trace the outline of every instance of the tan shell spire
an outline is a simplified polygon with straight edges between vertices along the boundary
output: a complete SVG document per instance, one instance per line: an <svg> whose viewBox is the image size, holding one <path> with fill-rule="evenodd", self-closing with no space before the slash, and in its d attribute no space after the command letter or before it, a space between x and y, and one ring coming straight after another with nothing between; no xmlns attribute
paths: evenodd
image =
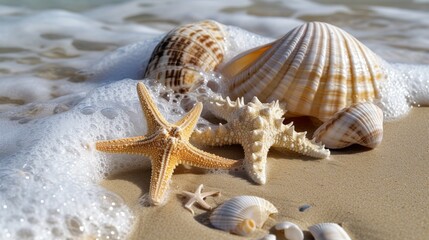
<svg viewBox="0 0 429 240"><path fill-rule="evenodd" d="M230 97L235 98L243 96L249 102L255 95L263 102L278 100L286 103L287 112L288 116L312 116L325 121L340 110L356 102L369 101L380 98L378 83L386 78L382 66L383 60L348 33L330 24L319 22L310 22L294 29L278 40L240 54L225 65L221 72L226 78Z"/></svg>
<svg viewBox="0 0 429 240"><path fill-rule="evenodd" d="M225 54L225 37L223 25L211 20L206 20L200 22L184 25L174 29L165 36L156 47L152 54L145 72L144 77L158 80L175 91L180 92L188 92L202 77L200 72L206 72L213 71L222 60Z"/></svg>

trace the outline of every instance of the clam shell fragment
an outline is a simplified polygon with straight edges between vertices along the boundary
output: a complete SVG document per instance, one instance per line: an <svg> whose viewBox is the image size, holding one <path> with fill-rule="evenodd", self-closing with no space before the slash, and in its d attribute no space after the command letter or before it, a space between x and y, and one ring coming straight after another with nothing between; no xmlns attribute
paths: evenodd
<svg viewBox="0 0 429 240"><path fill-rule="evenodd" d="M156 79L168 87L178 92L186 92L196 85L202 77L201 72L209 72L214 70L218 64L222 61L225 54L225 37L223 25L211 20L206 20L200 22L184 25L170 31L160 42L156 47L152 54L145 72L144 77L147 78Z"/></svg>
<svg viewBox="0 0 429 240"><path fill-rule="evenodd" d="M304 239L304 235L302 230L299 227L299 226L291 222L285 221L286 222L281 222L275 225L275 229L278 230L282 230L286 239L289 240L302 240Z"/></svg>
<svg viewBox="0 0 429 240"><path fill-rule="evenodd" d="M316 240L351 240L351 238L350 237L342 227L335 223L320 223L309 227L309 230L315 239Z"/></svg>
<svg viewBox="0 0 429 240"><path fill-rule="evenodd" d="M346 147L354 144L358 144L370 148L375 148L381 143L383 136L383 112L378 106L370 102L363 102L361 103L357 103L338 112L329 120L324 123L314 132L313 137L316 142L321 142L328 148L337 149Z"/></svg>
<svg viewBox="0 0 429 240"><path fill-rule="evenodd" d="M263 102L270 102L274 100L279 100L286 103L287 116L310 116L315 117L323 121L327 120L338 111L357 102L368 101L380 98L378 83L385 80L384 67L384 61L369 49L348 33L330 24L319 22L310 22L296 28L289 32L283 37L275 41L240 54L224 65L220 72L226 79L228 91L227 95L233 98L243 97L249 102L255 95Z"/></svg>
<svg viewBox="0 0 429 240"><path fill-rule="evenodd" d="M277 208L270 202L262 198L254 196L237 196L225 202L213 211L210 217L211 224L215 227L222 230L244 236L251 234L257 228L261 228L270 215L278 212Z"/></svg>

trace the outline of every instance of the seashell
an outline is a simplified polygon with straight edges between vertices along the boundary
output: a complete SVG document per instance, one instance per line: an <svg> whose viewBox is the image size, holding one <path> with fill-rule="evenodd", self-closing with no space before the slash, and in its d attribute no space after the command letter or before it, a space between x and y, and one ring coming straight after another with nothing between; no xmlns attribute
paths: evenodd
<svg viewBox="0 0 429 240"><path fill-rule="evenodd" d="M320 223L309 227L309 230L315 239L316 240L351 240L350 236L348 235L342 227L335 223Z"/></svg>
<svg viewBox="0 0 429 240"><path fill-rule="evenodd" d="M304 235L302 230L299 227L299 226L291 222L285 221L286 222L281 222L275 225L275 229L278 230L283 230L285 238L288 240L302 240L304 239Z"/></svg>
<svg viewBox="0 0 429 240"><path fill-rule="evenodd" d="M210 217L211 224L215 227L222 230L244 236L251 234L257 228L261 228L270 215L278 212L277 208L270 202L262 198L254 196L237 196L225 202L214 210Z"/></svg>
<svg viewBox="0 0 429 240"><path fill-rule="evenodd" d="M357 144L371 148L374 148L381 143L383 135L383 112L378 106L370 102L363 102L361 103L357 103L338 112L329 120L325 122L314 132L313 137L316 142L321 142L328 148L341 148L349 146L353 144Z"/></svg>
<svg viewBox="0 0 429 240"><path fill-rule="evenodd" d="M272 234L267 234L267 235L260 239L261 240L276 240L276 235Z"/></svg>
<svg viewBox="0 0 429 240"><path fill-rule="evenodd" d="M200 72L206 72L213 71L222 60L225 54L225 37L223 25L211 20L206 20L200 22L184 25L174 29L165 36L156 47L152 54L145 72L144 77L160 80L160 82L178 92L187 92L203 78Z"/></svg>
<svg viewBox="0 0 429 240"><path fill-rule="evenodd" d="M220 72L227 80L228 95L233 98L243 97L249 102L255 95L263 102L270 102L274 100L279 100L286 103L287 116L311 116L325 121L340 110L357 102L370 101L380 98L378 83L387 79L384 70L384 61L369 49L348 33L330 24L319 22L310 22L294 29L281 38L268 44L252 49L240 54L224 65Z"/></svg>

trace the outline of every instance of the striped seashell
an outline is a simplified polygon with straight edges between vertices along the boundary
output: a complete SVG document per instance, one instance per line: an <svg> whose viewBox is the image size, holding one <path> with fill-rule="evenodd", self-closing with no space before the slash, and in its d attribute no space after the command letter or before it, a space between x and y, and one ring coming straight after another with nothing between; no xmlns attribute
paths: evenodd
<svg viewBox="0 0 429 240"><path fill-rule="evenodd" d="M347 147L353 144L357 144L371 148L374 148L381 143L383 135L383 112L378 106L370 102L360 102L362 103L357 103L338 112L329 120L325 122L314 132L313 137L316 142L321 142L328 148L332 148L334 149Z"/></svg>
<svg viewBox="0 0 429 240"><path fill-rule="evenodd" d="M309 227L309 230L313 236L315 240L351 240L350 236L348 235L342 227L335 223L320 223Z"/></svg>
<svg viewBox="0 0 429 240"><path fill-rule="evenodd" d="M310 22L294 29L281 38L273 42L250 50L240 54L224 65L220 72L227 80L228 95L233 98L244 96L245 100L250 101L255 95L263 102L270 102L274 100L279 100L286 103L287 116L311 116L325 121L338 111L356 102L367 101L380 98L378 84L386 78L383 67L384 61L351 35L340 29L327 23L317 22Z"/></svg>
<svg viewBox="0 0 429 240"><path fill-rule="evenodd" d="M304 235L302 230L299 227L299 226L291 222L285 221L286 222L281 222L275 225L275 229L278 230L282 230L286 239L289 240L302 240L304 239Z"/></svg>
<svg viewBox="0 0 429 240"><path fill-rule="evenodd" d="M165 36L156 47L152 54L145 72L144 77L158 80L165 85L177 92L188 92L202 77L200 72L206 72L213 71L222 60L225 54L225 37L223 25L211 20L206 20L200 22L184 25L174 29Z"/></svg>
<svg viewBox="0 0 429 240"><path fill-rule="evenodd" d="M251 234L257 228L261 228L270 215L278 212L277 208L270 202L262 198L254 196L237 196L225 202L213 211L210 217L211 224L215 227L222 230L244 236Z"/></svg>

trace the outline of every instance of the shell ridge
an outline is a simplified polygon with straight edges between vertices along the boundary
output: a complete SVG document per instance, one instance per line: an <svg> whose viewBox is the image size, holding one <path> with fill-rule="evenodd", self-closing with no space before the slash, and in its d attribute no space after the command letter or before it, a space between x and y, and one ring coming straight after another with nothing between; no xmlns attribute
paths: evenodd
<svg viewBox="0 0 429 240"><path fill-rule="evenodd" d="M309 97L308 101L312 104L308 104L310 112L319 115L321 111L325 108L329 107L329 94L324 94L324 92L329 92L333 91L329 88L329 84L327 80L330 76L327 70L331 64L331 58L328 56L333 56L326 53L332 48L332 42L336 42L334 37L324 37L330 35L329 29L325 25L321 24L315 24L316 30L315 32L321 35L319 43L316 36L315 39L313 48L317 49L317 51L314 55L312 65L317 67L314 69L309 74L308 78L318 80L308 81L307 91L303 92L302 98Z"/></svg>
<svg viewBox="0 0 429 240"><path fill-rule="evenodd" d="M244 96L248 102L252 96L259 94L257 92L266 81L266 77L264 75L266 70L263 63L266 63L276 51L275 43L268 48L263 50L261 57L256 59L235 77L238 81L233 85L238 86L237 91L234 88L234 92L241 92L237 96L245 95ZM245 81L247 76L252 76L250 81ZM255 81L252 79L257 79L262 81ZM248 93L245 93L247 89ZM260 65L262 68L260 69Z"/></svg>
<svg viewBox="0 0 429 240"><path fill-rule="evenodd" d="M292 66L292 69L296 69L296 72L292 71L287 73L287 76L290 76L291 80L290 81L291 83L288 88L288 97L287 108L291 113L295 113L298 109L308 111L309 106L311 102L311 97L312 96L308 97L304 94L307 94L306 89L311 89L311 83L312 85L315 79L312 79L306 83L306 80L308 80L308 73L307 66L309 65L314 66L314 58L309 58L312 56L318 56L311 52L311 46L315 45L317 39L313 36L316 35L313 30L317 29L314 22L306 24L307 28L302 40L297 56L300 57L300 61L293 61L293 65L300 64L296 66ZM313 61L309 64L308 63L309 61Z"/></svg>
<svg viewBox="0 0 429 240"><path fill-rule="evenodd" d="M289 88L293 81L293 74L288 75L289 70L296 72L296 69L293 69L293 62L300 52L298 46L303 42L307 27L306 25L298 27L291 31L291 33L285 36L281 40L281 46L283 46L282 50L276 54L280 55L285 52L284 56L276 58L282 60L284 59L285 63L280 69L276 75L275 79L273 84L271 84L274 90L271 97L267 97L267 99L261 99L264 101L276 100L278 99L284 101L283 98L289 95ZM279 65L282 62L278 61ZM267 88L263 90L269 90Z"/></svg>
<svg viewBox="0 0 429 240"><path fill-rule="evenodd" d="M299 54L299 50L298 46L303 42L303 37L306 32L306 28L304 29L297 27L295 31L292 31L290 35L284 38L284 40L280 42L282 47L277 53L279 61L275 62L279 66L279 70L275 76L273 81L269 84L266 87L262 92L264 91L268 92L267 89L274 89L271 97L269 97L267 92L262 100L265 101L270 101L283 98L282 93L286 92L292 81L286 81L287 77L283 78L286 74L293 66L293 61L295 57ZM286 64L281 64L281 60L285 61ZM293 41L294 39L298 39L298 41Z"/></svg>

